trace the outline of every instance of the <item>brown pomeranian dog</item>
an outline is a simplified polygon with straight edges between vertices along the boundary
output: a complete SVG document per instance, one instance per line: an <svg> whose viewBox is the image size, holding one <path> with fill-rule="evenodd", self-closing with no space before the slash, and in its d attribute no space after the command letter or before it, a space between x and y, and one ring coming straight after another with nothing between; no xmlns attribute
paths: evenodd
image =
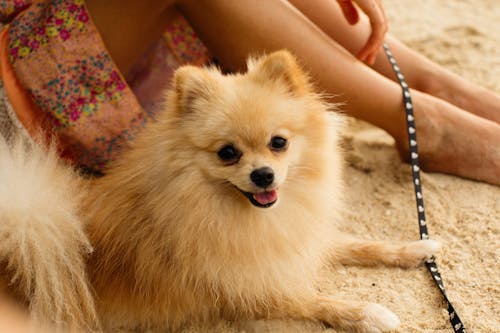
<svg viewBox="0 0 500 333"><path fill-rule="evenodd" d="M335 223L340 219L342 185L341 174L343 159L337 143L343 120L314 90L307 76L288 52L281 51L256 60L249 60L246 74L223 75L215 68L182 67L176 72L166 109L141 134L126 153L100 178L92 180L81 193L84 198L74 208L84 230L83 236L61 223L52 226L69 244L41 242L40 251L52 251L56 246L75 255L88 246L87 236L94 250L87 262L86 273L95 295L96 313L92 307L92 299L88 299L86 285L75 292L74 285L83 283L69 274L59 274L60 280L42 279L35 273L25 277L22 254L0 245L0 257L9 264L6 273L15 276L14 282L32 281L31 287L23 293L27 300L40 288L61 296L60 304L50 304L50 297L42 298L48 308L64 309L60 317L76 327L97 328L98 321L105 330L124 329L164 329L174 331L189 323L209 322L218 319L296 318L325 322L334 327L357 332L380 332L395 329L400 321L391 311L378 304L338 299L318 291L318 273L323 266L332 262L367 265L380 264L408 267L418 265L437 251L439 243L429 240L397 244L359 240L336 231ZM75 268L72 262L54 262L48 257L43 259L57 272L66 270L81 272L81 265ZM10 214L7 233L16 234L16 224L23 214ZM84 314L76 313L63 302L65 296L70 304L88 305ZM68 195L60 195L57 200L72 200ZM64 168L54 162L53 167Z"/></svg>

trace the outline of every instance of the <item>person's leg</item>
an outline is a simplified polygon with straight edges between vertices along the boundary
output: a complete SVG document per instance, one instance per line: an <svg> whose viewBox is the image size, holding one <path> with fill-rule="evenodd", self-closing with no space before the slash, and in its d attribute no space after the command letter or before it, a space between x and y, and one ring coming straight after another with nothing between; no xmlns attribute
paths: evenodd
<svg viewBox="0 0 500 333"><path fill-rule="evenodd" d="M399 134L404 117L401 111L403 107L399 85L380 75L354 58L351 54L321 31L290 4L281 0L259 1L227 1L223 0L207 1L181 1L181 10L201 38L227 70L234 71L245 70L245 61L249 55L257 55L280 49L289 49L294 53L311 73L321 89L331 94L333 102L346 102L344 109L352 116L365 120L385 129L393 135Z"/></svg>
<svg viewBox="0 0 500 333"><path fill-rule="evenodd" d="M205 43L226 67L233 70L243 69L247 55L267 52L285 48L295 53L310 72L322 90L330 94L332 102L344 102L344 110L350 115L369 122L386 130L395 138L400 150L407 150L407 135L400 88L397 83L388 79L357 60L289 3L281 0L255 1L246 0L236 1L212 0L182 0L178 6ZM413 96L420 141L421 159L426 170L452 173L465 177L500 184L500 147L500 126L496 123L471 114L437 98L416 91Z"/></svg>
<svg viewBox="0 0 500 333"><path fill-rule="evenodd" d="M417 52L409 48L394 37L387 35L386 40L400 67L410 87L442 99L469 112L500 123L500 96L466 80L433 62ZM365 43L370 33L370 25L366 16L361 15L360 22L353 26L349 24L343 16L341 9L335 1L327 0L290 0L290 2L329 36L353 54L357 53ZM373 67L378 72L392 80L396 79L391 67L383 51L381 49Z"/></svg>
<svg viewBox="0 0 500 333"><path fill-rule="evenodd" d="M86 0L85 4L108 50L121 73L126 77L136 60L145 53L149 46L160 38L162 33L165 29L168 22L171 18L171 12L169 8L176 0L108 0L104 1L100 0Z"/></svg>

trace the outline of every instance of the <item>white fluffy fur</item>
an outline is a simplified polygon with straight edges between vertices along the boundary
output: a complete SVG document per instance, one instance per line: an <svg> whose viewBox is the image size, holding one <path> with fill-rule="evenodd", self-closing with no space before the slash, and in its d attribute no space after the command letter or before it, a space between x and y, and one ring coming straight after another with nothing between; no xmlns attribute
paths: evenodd
<svg viewBox="0 0 500 333"><path fill-rule="evenodd" d="M374 303L369 303L364 310L366 317L365 321L369 328L368 327L369 332L378 333L386 331L394 330L399 326L400 322L399 318L392 312L386 308L378 304Z"/></svg>
<svg viewBox="0 0 500 333"><path fill-rule="evenodd" d="M94 310L93 297L88 286L85 270L84 255L88 254L91 248L78 215L78 201L84 196L84 191L78 178L72 170L60 162L54 147L46 149L32 141L20 137L9 145L0 138L0 261L6 263L0 267L1 278L9 287L10 292L29 304L32 315L40 323L65 323L61 327L68 329L76 327L96 327L97 316Z"/></svg>

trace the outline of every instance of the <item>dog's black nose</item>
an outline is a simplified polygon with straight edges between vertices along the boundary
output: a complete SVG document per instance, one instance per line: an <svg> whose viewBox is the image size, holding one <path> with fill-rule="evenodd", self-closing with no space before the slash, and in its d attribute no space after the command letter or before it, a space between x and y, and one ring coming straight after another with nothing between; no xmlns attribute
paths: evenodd
<svg viewBox="0 0 500 333"><path fill-rule="evenodd" d="M269 167L263 167L253 171L250 175L250 177L253 183L258 186L264 188L272 184L274 180L274 174L273 170Z"/></svg>

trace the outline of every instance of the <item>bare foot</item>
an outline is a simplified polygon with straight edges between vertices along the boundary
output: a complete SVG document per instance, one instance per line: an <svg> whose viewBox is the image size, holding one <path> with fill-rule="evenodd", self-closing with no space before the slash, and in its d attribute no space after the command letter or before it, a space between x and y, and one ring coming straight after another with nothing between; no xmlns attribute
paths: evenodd
<svg viewBox="0 0 500 333"><path fill-rule="evenodd" d="M421 85L418 90L439 98L448 102L456 106L461 109L479 116L493 121L500 124L500 95L486 89L466 80L459 76L446 70L439 68L434 68L435 71L426 75L426 80Z"/></svg>
<svg viewBox="0 0 500 333"><path fill-rule="evenodd" d="M422 168L426 171L452 174L471 179L487 182L496 185L500 185L500 125L495 122L470 113L442 100L417 91L412 91L412 95L415 112L420 163ZM408 138L406 132L401 132L396 138L398 148L403 158L408 161Z"/></svg>

